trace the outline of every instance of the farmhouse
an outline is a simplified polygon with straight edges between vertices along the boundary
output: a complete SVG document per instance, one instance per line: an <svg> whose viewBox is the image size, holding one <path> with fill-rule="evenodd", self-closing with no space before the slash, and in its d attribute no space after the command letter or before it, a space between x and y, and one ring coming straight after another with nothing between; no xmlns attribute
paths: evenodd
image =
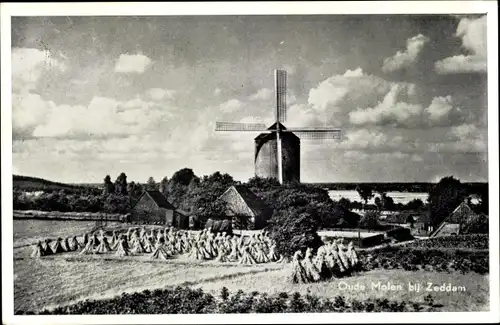
<svg viewBox="0 0 500 325"><path fill-rule="evenodd" d="M233 224L240 222L236 217L247 217L246 222L246 227L243 225L234 228L240 228L261 229L266 225L267 221L271 216L273 211L267 204L249 189L240 185L230 187L217 199L220 201L225 203L226 207L226 216L233 216Z"/></svg>
<svg viewBox="0 0 500 325"><path fill-rule="evenodd" d="M186 214L179 211L171 204L170 204L162 193L158 191L144 191L136 203L132 208L130 215L130 222L147 223L160 223L179 227L181 226L187 227L188 221L188 217Z"/></svg>
<svg viewBox="0 0 500 325"><path fill-rule="evenodd" d="M460 234L465 224L469 223L473 219L479 216L472 210L468 204L464 201L448 216L444 219L436 229L430 235L430 237L435 237L451 235L456 235Z"/></svg>

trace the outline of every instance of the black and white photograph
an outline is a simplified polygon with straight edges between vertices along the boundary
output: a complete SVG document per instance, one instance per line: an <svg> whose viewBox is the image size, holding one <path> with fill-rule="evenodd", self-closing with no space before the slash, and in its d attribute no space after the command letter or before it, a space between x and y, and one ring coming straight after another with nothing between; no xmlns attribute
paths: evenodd
<svg viewBox="0 0 500 325"><path fill-rule="evenodd" d="M71 8L41 5L2 4L2 228L3 276L5 324L58 323L61 315L75 315L64 323L155 322L152 315L163 315L160 322L186 322L197 314L196 323L230 321L252 321L311 322L311 312L322 322L363 320L367 322L384 321L427 321L498 321L498 54L496 2L490 1L455 2L463 8L436 6L430 1L411 1L407 11L393 13L386 8L405 8L393 2L367 3L353 1L347 4L321 3L235 3L137 4L88 4ZM81 315L99 315L108 319L88 318ZM455 319L446 316L466 312Z"/></svg>

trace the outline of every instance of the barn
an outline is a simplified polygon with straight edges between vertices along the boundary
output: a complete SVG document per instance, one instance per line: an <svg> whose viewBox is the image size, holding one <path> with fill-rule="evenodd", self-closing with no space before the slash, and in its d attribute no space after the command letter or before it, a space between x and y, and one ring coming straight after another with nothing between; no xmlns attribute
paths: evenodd
<svg viewBox="0 0 500 325"><path fill-rule="evenodd" d="M180 219L180 214L173 205L169 203L165 197L161 192L153 190L153 191L148 190L143 192L143 193L133 207L130 214L130 221L133 222L150 224L155 223L165 224L174 226L176 224L176 220Z"/></svg>
<svg viewBox="0 0 500 325"><path fill-rule="evenodd" d="M273 210L261 199L249 189L241 185L236 185L228 188L218 199L220 201L224 203L226 207L226 216L230 216L233 217L233 229L263 229L267 223L267 220L271 217ZM237 217L245 217L244 226L241 219Z"/></svg>
<svg viewBox="0 0 500 325"><path fill-rule="evenodd" d="M451 235L456 235L461 234L463 229L465 225L478 216L470 207L466 202L462 202L452 213L443 220L435 230L430 235L430 237L435 237Z"/></svg>

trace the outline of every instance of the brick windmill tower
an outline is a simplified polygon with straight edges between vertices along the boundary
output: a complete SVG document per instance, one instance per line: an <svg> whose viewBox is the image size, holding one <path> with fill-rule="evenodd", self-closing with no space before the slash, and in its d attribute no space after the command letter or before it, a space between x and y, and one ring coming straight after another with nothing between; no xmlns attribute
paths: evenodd
<svg viewBox="0 0 500 325"><path fill-rule="evenodd" d="M255 139L255 154L254 158L255 168L255 176L266 178L275 178L282 184L288 182L295 181L300 182L300 143L301 139L306 140L337 139L341 139L341 130L328 127L314 127L286 128L283 124L286 118L286 81L287 75L285 70L274 70L275 84L275 96L276 100L275 113L275 122L268 128L265 124L255 123L243 123L221 122L216 122L216 131L263 131Z"/></svg>

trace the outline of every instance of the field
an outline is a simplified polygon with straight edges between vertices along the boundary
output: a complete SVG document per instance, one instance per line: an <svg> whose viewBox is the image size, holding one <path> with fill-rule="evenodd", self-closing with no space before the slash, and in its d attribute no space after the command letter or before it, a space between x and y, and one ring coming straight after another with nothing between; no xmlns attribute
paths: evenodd
<svg viewBox="0 0 500 325"><path fill-rule="evenodd" d="M48 220L27 219L23 220L14 220L13 223L14 247L19 247L31 244L43 239L48 238L56 239L59 237L78 235L78 236L91 230L96 225L96 221L90 221L66 220L62 221L58 220ZM109 226L117 225L120 223L108 223Z"/></svg>
<svg viewBox="0 0 500 325"><path fill-rule="evenodd" d="M41 310L65 305L87 299L100 299L112 297L123 292L131 293L180 285L203 289L217 295L224 286L232 292L239 290L265 292L269 294L283 292L305 294L309 293L322 297L332 297L340 295L350 299L384 298L422 302L428 293L424 288L428 282L440 285L446 283L465 287L467 292L432 292L435 303L443 305L442 311L486 310L488 306L488 275L432 272L423 271L385 270L374 270L347 278L318 283L295 285L286 281L290 265L272 263L248 266L227 263L222 265L215 262L194 262L181 259L170 261L151 261L145 258L136 257L126 258L107 257L67 256L62 255L41 260L25 258L25 253L18 253L14 263L14 280L15 310ZM391 292L371 288L372 282L402 284L402 290ZM407 282L423 284L420 292L409 292ZM343 290L343 286L353 289L356 285L365 287L365 290L347 289Z"/></svg>
<svg viewBox="0 0 500 325"><path fill-rule="evenodd" d="M388 251L376 266L356 273L349 277L305 284L293 284L286 280L291 271L291 264L271 263L244 265L236 263L220 263L213 261L194 261L187 259L185 254L166 261L152 260L147 255L118 257L111 253L99 255L81 255L76 252L61 253L37 259L30 257L31 248L25 245L40 239L80 235L91 230L96 222L72 221L14 220L14 226L14 286L14 304L16 313L29 311L36 312L72 304L89 299L109 299L124 293L141 292L145 290L164 289L180 286L203 290L218 297L223 287L234 293L241 290L249 293L255 291L266 294L289 293L309 294L322 298L333 298L342 296L349 300L365 301L369 299L386 298L392 301L408 301L414 303L424 303L430 294L440 311L480 311L489 309L489 272L471 272L472 268L464 269L450 269L428 268L428 264L435 264L436 258L412 258L404 260L397 251ZM427 292L425 287L431 282L436 285L449 284L465 290L458 292ZM402 285L399 290L389 292L372 287L372 283ZM430 244L416 241L401 249L429 249ZM455 245L453 239L435 241L434 251L450 244ZM420 292L409 291L408 283L421 284ZM478 238L472 248L477 247L484 251L484 238ZM419 260L424 264L405 270L406 266ZM123 227L123 224L115 224L108 227ZM438 264L444 261L437 257ZM453 254L443 255L455 258Z"/></svg>
<svg viewBox="0 0 500 325"><path fill-rule="evenodd" d="M425 203L428 196L428 192L386 192L387 196L392 197L395 203L407 204L409 202L415 199L419 199ZM357 191L351 190L329 190L328 192L331 199L337 201L342 198L348 199L352 202L353 201L363 202ZM377 193L373 198L368 201L368 204L374 204L375 198L379 196Z"/></svg>

